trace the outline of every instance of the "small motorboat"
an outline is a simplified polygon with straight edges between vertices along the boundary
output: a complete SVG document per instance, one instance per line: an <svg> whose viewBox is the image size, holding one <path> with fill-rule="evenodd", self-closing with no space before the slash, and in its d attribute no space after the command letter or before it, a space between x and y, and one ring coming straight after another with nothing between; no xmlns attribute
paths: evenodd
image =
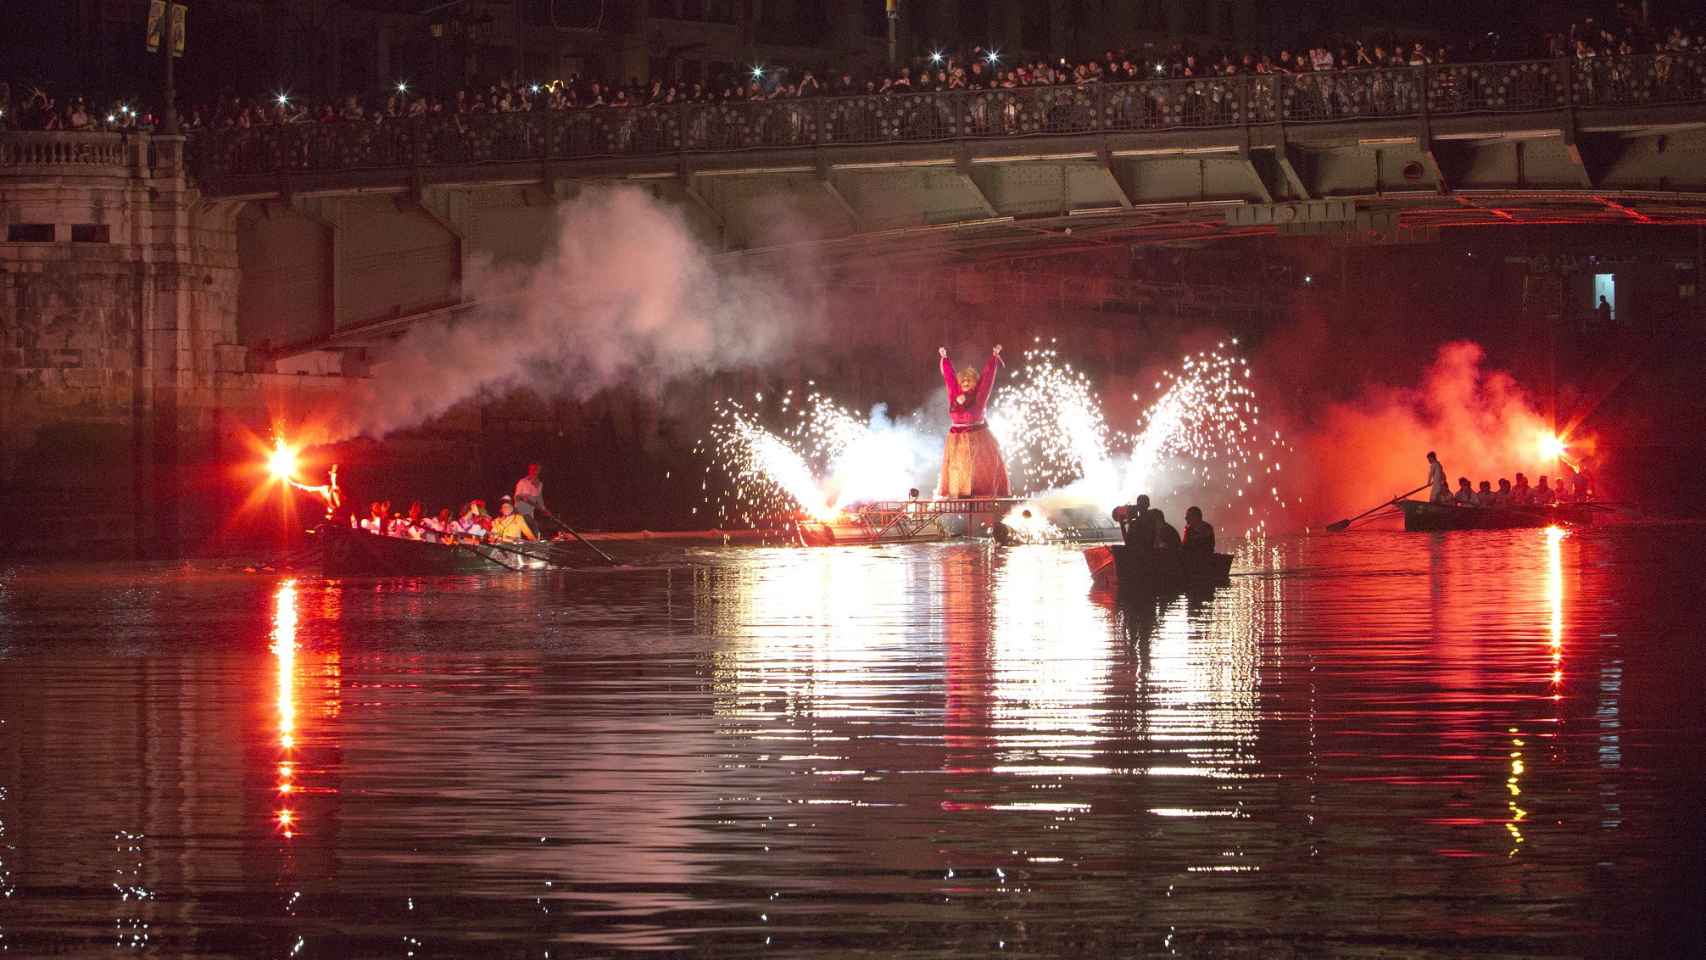
<svg viewBox="0 0 1706 960"><path fill-rule="evenodd" d="M1560 503L1541 506L1535 505L1475 506L1452 503L1438 504L1426 501L1404 499L1395 503L1403 511L1405 531L1430 531L1535 528L1553 526L1592 524L1597 507L1594 503Z"/></svg>
<svg viewBox="0 0 1706 960"><path fill-rule="evenodd" d="M1095 588L1105 590L1117 590L1126 596L1155 596L1223 585L1228 582L1233 554L1187 554L1182 551L1162 553L1153 552L1141 559L1125 544L1108 544L1087 549L1084 554Z"/></svg>

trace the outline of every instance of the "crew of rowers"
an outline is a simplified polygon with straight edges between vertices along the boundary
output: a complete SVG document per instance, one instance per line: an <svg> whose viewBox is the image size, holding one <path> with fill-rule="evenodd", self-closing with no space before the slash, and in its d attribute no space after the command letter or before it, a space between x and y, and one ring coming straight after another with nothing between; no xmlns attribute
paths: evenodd
<svg viewBox="0 0 1706 960"><path fill-rule="evenodd" d="M1445 481L1446 474L1435 453L1430 451L1428 455L1430 499L1433 503L1475 507L1548 506L1556 503L1585 502L1593 499L1592 476L1585 467L1575 473L1570 487L1567 491L1562 477L1556 487L1550 485L1548 477L1540 476L1536 485L1531 488L1524 473L1515 473L1515 483L1501 477L1495 490L1489 481L1481 480L1477 489L1467 477L1459 477L1455 492L1448 491Z"/></svg>
<svg viewBox="0 0 1706 960"><path fill-rule="evenodd" d="M455 515L450 508L443 508L435 515L425 515L420 501L413 502L406 513L393 513L390 501L373 501L368 516L359 520L351 516L352 525L370 533L427 542L466 543L534 541L541 539L539 518L555 518L544 505L538 464L529 464L527 475L517 482L514 494L502 496L496 516L490 513L483 499L467 501Z"/></svg>
<svg viewBox="0 0 1706 960"><path fill-rule="evenodd" d="M1186 559L1196 556L1208 556L1214 554L1215 538L1213 527L1204 520L1202 510L1196 506L1188 507L1185 516L1185 530L1183 535L1166 520L1163 511L1151 508L1148 495L1140 495L1132 505L1116 507L1113 511L1113 519L1119 524L1124 542L1129 547L1160 552L1181 551Z"/></svg>
<svg viewBox="0 0 1706 960"><path fill-rule="evenodd" d="M1480 481L1478 489L1472 487L1469 478L1460 477L1451 501L1457 505L1483 507L1528 506L1547 506L1560 502L1583 501L1590 499L1588 486L1578 474L1573 490L1564 492L1562 481L1558 488L1550 487L1548 477L1542 476L1532 488L1525 475L1517 472L1515 482L1501 478L1496 489L1487 481Z"/></svg>

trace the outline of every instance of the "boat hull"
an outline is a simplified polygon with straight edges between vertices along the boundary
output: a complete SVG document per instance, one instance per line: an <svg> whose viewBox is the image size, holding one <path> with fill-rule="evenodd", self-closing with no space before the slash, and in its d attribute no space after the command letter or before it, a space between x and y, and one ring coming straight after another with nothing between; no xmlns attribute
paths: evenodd
<svg viewBox="0 0 1706 960"><path fill-rule="evenodd" d="M544 568L550 565L547 556L552 545L548 542L505 544L447 544L376 535L362 530L328 525L316 529L322 573L328 576L427 576L474 574Z"/></svg>
<svg viewBox="0 0 1706 960"><path fill-rule="evenodd" d="M1122 543L1089 548L1084 554L1095 588L1105 590L1117 590L1122 596L1152 596L1220 586L1228 582L1233 555L1219 553L1186 557L1185 553L1154 554L1142 559Z"/></svg>
<svg viewBox="0 0 1706 960"><path fill-rule="evenodd" d="M1584 525L1593 523L1594 506L1590 504L1555 504L1547 506L1523 506L1477 507L1454 504L1436 504L1424 501L1404 500L1397 504L1404 514L1404 530L1415 532L1459 530L1538 528L1556 525Z"/></svg>

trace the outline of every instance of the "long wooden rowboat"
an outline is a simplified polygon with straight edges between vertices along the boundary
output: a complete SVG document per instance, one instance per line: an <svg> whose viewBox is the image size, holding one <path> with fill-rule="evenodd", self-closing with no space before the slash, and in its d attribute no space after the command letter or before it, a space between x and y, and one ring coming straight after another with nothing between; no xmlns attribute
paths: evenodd
<svg viewBox="0 0 1706 960"><path fill-rule="evenodd" d="M548 541L495 544L447 544L377 535L366 531L327 524L316 529L321 569L327 576L424 576L497 572L503 570L543 569L552 565L551 554L554 544Z"/></svg>
<svg viewBox="0 0 1706 960"><path fill-rule="evenodd" d="M1544 506L1521 506L1517 505L1481 507L1454 504L1438 504L1416 500L1400 500L1396 505L1403 511L1405 531L1433 531L1487 529L1535 528L1557 525L1583 525L1592 523L1596 507L1590 503L1563 503Z"/></svg>
<svg viewBox="0 0 1706 960"><path fill-rule="evenodd" d="M1083 553L1095 587L1104 590L1117 589L1123 595L1139 596L1175 593L1198 588L1220 586L1228 581L1233 554L1217 554L1188 556L1181 551L1168 554L1150 554L1149 558L1141 560L1124 544L1112 544L1089 548Z"/></svg>

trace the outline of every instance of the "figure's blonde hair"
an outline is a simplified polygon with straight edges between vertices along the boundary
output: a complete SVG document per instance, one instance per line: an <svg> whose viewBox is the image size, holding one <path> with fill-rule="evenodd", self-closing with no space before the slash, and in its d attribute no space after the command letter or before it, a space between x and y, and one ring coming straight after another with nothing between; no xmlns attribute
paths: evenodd
<svg viewBox="0 0 1706 960"><path fill-rule="evenodd" d="M979 375L975 370L968 368L963 368L957 372L957 381L960 387L964 391L970 391L977 383L979 379Z"/></svg>

